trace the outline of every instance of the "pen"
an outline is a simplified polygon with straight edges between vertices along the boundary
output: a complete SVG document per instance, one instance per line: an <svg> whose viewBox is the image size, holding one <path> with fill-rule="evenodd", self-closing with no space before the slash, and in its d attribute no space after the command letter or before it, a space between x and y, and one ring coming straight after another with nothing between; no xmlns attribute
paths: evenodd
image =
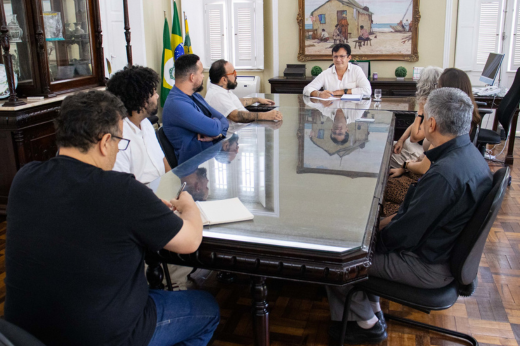
<svg viewBox="0 0 520 346"><path fill-rule="evenodd" d="M184 182L181 186L177 194L177 195L176 199L178 200L180 196L180 195L184 189L186 185L186 182Z"/></svg>

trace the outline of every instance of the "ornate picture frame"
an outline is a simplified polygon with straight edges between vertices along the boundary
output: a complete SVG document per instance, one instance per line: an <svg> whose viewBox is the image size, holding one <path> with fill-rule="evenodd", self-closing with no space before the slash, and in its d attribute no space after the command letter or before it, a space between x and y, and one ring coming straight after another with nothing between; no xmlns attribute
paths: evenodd
<svg viewBox="0 0 520 346"><path fill-rule="evenodd" d="M418 49L418 28L421 17L419 9L419 0L400 1L394 0L367 1L375 3L372 7L360 5L356 0L299 0L299 11L297 17L297 22L299 26L299 46L298 61L331 60L331 48L338 43L347 43L352 47L352 60L369 60L404 61L415 62L419 60ZM378 12L385 13L378 16Z"/></svg>

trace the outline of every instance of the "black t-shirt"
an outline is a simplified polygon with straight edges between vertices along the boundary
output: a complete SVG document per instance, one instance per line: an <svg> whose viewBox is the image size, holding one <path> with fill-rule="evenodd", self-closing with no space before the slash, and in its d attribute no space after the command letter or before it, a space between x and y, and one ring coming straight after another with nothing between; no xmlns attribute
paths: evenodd
<svg viewBox="0 0 520 346"><path fill-rule="evenodd" d="M32 162L23 167L16 176L11 187L7 211L6 284L5 318L31 333L47 345L147 345L154 333L156 322L156 309L153 300L148 297L148 288L144 273L144 261L145 248L156 251L164 247L181 229L183 222L164 205L151 190L135 180L133 175L101 169L66 156L60 156L45 162Z"/></svg>

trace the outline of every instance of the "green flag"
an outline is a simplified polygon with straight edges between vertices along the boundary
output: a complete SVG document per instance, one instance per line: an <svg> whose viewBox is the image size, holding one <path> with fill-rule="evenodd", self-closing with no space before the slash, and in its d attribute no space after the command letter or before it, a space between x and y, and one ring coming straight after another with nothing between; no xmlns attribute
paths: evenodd
<svg viewBox="0 0 520 346"><path fill-rule="evenodd" d="M163 37L163 44L162 65L161 72L162 80L160 97L161 99L161 107L164 107L164 104L169 93L175 83L174 74L174 61L171 47L169 29L168 23L166 18L164 22Z"/></svg>
<svg viewBox="0 0 520 346"><path fill-rule="evenodd" d="M175 1L174 2L174 15L172 23L171 42L171 47L174 53L174 60L183 55L184 55L184 49L183 44L181 27L178 13L177 8Z"/></svg>
<svg viewBox="0 0 520 346"><path fill-rule="evenodd" d="M189 35L189 31L187 19L186 14L185 17L185 33L184 46L184 50L185 54L193 54L193 53L191 45L191 40Z"/></svg>

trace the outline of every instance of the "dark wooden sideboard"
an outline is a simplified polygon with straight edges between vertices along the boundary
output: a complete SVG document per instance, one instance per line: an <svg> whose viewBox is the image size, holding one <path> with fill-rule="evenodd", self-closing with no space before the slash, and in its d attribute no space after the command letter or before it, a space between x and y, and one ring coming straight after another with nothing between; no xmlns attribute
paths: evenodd
<svg viewBox="0 0 520 346"><path fill-rule="evenodd" d="M415 96L416 87L417 81L407 77L404 81L399 81L394 78L379 78L376 80L370 80L372 91L376 89L382 89L382 96ZM279 76L269 79L269 83L271 84L271 93L284 94L302 94L304 87L312 81L315 77L295 78L287 78Z"/></svg>

